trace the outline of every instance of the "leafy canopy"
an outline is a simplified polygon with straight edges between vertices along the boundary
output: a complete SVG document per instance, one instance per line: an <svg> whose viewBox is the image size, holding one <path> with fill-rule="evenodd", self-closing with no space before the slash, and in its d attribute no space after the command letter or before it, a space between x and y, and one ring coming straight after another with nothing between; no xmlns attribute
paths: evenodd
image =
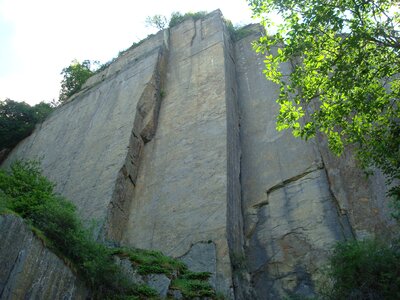
<svg viewBox="0 0 400 300"><path fill-rule="evenodd" d="M153 27L159 30L161 30L165 29L168 23L167 19L165 16L159 15L155 15L153 16L148 16L145 21L146 26L149 27Z"/></svg>
<svg viewBox="0 0 400 300"><path fill-rule="evenodd" d="M277 101L280 107L277 123L277 130L291 129L295 136L307 139L321 133L327 137L330 149L339 156L346 145L353 144L361 164L365 168L373 166L380 168L388 178L389 184L400 177L400 109L399 105L400 87L400 42L398 1L394 0L248 0L254 16L260 18L267 29L271 28L272 22L277 13L282 19L274 35L261 37L255 45L256 51L265 54L265 76L279 85L280 91ZM394 187L391 192L400 196L400 187Z"/></svg>
<svg viewBox="0 0 400 300"><path fill-rule="evenodd" d="M92 62L89 60L85 60L81 63L74 59L71 64L71 65L63 69L61 73L64 76L61 82L61 88L59 98L60 103L65 103L67 99L80 90L82 86L86 81L90 77L95 73L91 69L91 65L98 62Z"/></svg>
<svg viewBox="0 0 400 300"><path fill-rule="evenodd" d="M8 99L4 101L0 101L0 150L6 148L12 148L23 139L31 134L36 124L43 121L53 110L53 108L50 104L42 102L32 107L28 104L24 102L18 102Z"/></svg>

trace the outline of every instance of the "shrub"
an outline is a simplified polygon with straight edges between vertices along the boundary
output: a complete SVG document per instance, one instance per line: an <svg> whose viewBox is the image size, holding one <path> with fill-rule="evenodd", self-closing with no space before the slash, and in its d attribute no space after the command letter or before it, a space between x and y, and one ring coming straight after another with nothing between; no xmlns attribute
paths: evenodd
<svg viewBox="0 0 400 300"><path fill-rule="evenodd" d="M157 251L126 248L110 248L95 241L90 231L85 228L77 216L75 206L70 202L54 193L54 184L47 180L41 173L38 162L28 162L16 161L8 172L0 169L0 213L16 213L26 220L35 234L44 241L45 245L65 260L85 281L92 291L94 299L157 299L157 292L147 286L135 284L127 278L121 267L115 263L113 256L128 257L140 274L163 273L170 277L176 279L175 288L183 288L182 293L188 297L202 296L211 296L215 293L206 281L209 274L189 272L185 264L175 259L168 257Z"/></svg>
<svg viewBox="0 0 400 300"><path fill-rule="evenodd" d="M326 298L333 299L400 299L400 251L398 242L394 242L389 244L376 240L367 240L363 241L350 241L337 244L331 257L328 273L330 284L329 292L325 291Z"/></svg>
<svg viewBox="0 0 400 300"><path fill-rule="evenodd" d="M138 249L124 248L119 248L114 250L114 254L124 257L128 257L133 264L137 266L139 274L143 275L152 273L156 273L161 274L161 273L168 274L175 273L179 274L184 272L188 269L185 264L177 260L170 257L163 255L160 251Z"/></svg>
<svg viewBox="0 0 400 300"><path fill-rule="evenodd" d="M89 60L85 60L81 63L76 60L73 60L70 65L62 70L61 75L63 75L63 79L61 82L61 88L59 96L59 101L64 104L68 99L70 97L74 94L81 90L81 88L88 78L92 76L95 72L91 70L91 65L99 63L97 62L92 62Z"/></svg>
<svg viewBox="0 0 400 300"><path fill-rule="evenodd" d="M192 13L193 12L185 13L183 16L181 13L177 12L173 12L171 15L169 23L169 28L171 28L189 19L199 20L207 15L207 12L205 11L198 11L200 12Z"/></svg>
<svg viewBox="0 0 400 300"><path fill-rule="evenodd" d="M4 101L0 101L0 150L4 148L12 148L18 144L23 139L30 135L34 129L36 124L41 122L53 111L53 107L49 104L42 102L32 107L28 104L24 102L18 102L8 99Z"/></svg>
<svg viewBox="0 0 400 300"><path fill-rule="evenodd" d="M25 162L17 161L11 167L10 173L0 169L0 207L2 211L12 210L30 223L36 233L46 238L46 243L48 247L69 262L72 266L85 281L94 293L95 298L111 297L115 295L126 296L141 296L143 288L130 284L114 261L111 250L105 246L96 242L89 231L85 229L76 214L76 209L74 205L53 192L54 185L41 175L38 162Z"/></svg>

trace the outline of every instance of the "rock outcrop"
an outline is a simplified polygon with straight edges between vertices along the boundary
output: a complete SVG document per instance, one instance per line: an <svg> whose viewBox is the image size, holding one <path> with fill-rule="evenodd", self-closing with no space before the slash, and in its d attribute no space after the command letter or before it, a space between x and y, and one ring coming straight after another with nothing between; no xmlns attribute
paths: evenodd
<svg viewBox="0 0 400 300"><path fill-rule="evenodd" d="M253 52L251 44L260 34L259 26L247 26L247 36L237 41L233 40L218 10L199 20L187 20L175 27L161 32L125 53L105 70L88 80L83 90L68 103L55 111L32 135L17 146L5 162L6 167L16 158L40 159L46 176L57 184L57 191L74 202L83 219L96 221L99 239L135 247L160 250L170 256L179 257L195 271L211 272L212 285L229 299L280 299L291 293L306 296L314 295L316 278L332 247L337 241L367 236L387 231L391 224L385 207L384 186L381 176L365 179L349 154L339 159L330 155L323 140L306 142L293 138L289 132L276 132L275 125L277 87L263 77L263 57Z"/></svg>
<svg viewBox="0 0 400 300"><path fill-rule="evenodd" d="M85 286L60 258L51 252L44 246L42 241L36 237L23 221L21 218L13 215L0 215L0 256L1 260L0 277L0 299L72 299L86 299L89 293Z"/></svg>

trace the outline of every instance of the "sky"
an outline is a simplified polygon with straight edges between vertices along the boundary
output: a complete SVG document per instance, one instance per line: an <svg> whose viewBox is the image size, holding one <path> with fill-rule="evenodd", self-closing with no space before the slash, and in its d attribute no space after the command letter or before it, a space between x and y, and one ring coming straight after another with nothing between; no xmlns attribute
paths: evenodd
<svg viewBox="0 0 400 300"><path fill-rule="evenodd" d="M74 59L82 61L86 59L99 61L104 63L117 56L119 51L124 50L157 30L145 26L146 17L158 14L169 17L171 13L177 11L181 13L203 11L210 12L219 8L226 19L231 20L234 25L244 25L255 22L251 17L251 12L245 0L148 0L142 1L124 0L0 0L0 101L9 98L16 101L24 101L32 105L42 101L49 102L58 98L62 77L61 72L63 68L69 66Z"/></svg>

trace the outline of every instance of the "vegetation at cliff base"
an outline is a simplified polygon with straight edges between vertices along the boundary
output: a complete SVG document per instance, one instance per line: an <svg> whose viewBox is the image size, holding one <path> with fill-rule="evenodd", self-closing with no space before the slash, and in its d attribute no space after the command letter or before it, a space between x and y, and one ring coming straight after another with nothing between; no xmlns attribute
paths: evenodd
<svg viewBox="0 0 400 300"><path fill-rule="evenodd" d="M191 273L182 262L166 256L159 252L155 251L126 248L108 247L94 240L92 232L85 228L77 215L75 206L70 202L54 192L54 184L42 175L38 162L30 162L17 161L11 167L9 171L0 170L0 213L15 213L26 220L38 237L42 239L45 245L66 261L69 265L86 283L91 290L95 299L158 299L157 292L146 285L133 282L126 274L120 265L116 264L116 256L121 259L128 258L134 268L140 274L164 274L172 280L171 289L179 289L183 285L181 292L187 299L204 295L214 297L215 293L207 281L209 273Z"/></svg>
<svg viewBox="0 0 400 300"><path fill-rule="evenodd" d="M0 101L0 150L6 148L12 148L18 144L23 139L30 135L34 129L36 124L43 122L48 115L53 111L53 107L50 104L42 102L33 106L31 106L24 102L17 102L10 99Z"/></svg>
<svg viewBox="0 0 400 300"><path fill-rule="evenodd" d="M389 244L385 242L377 240L365 240L363 241L353 241L337 244L330 259L329 267L326 271L326 276L321 288L322 299L400 299L400 244L397 240Z"/></svg>

